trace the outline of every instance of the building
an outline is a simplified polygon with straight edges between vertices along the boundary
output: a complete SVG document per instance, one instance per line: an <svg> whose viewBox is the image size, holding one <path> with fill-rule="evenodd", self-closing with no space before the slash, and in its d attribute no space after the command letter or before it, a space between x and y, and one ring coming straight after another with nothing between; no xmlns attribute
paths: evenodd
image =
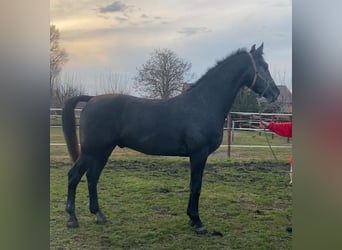
<svg viewBox="0 0 342 250"><path fill-rule="evenodd" d="M292 94L286 85L279 85L277 86L280 92L280 93L276 102L279 106L280 108L280 112L283 113L292 113Z"/></svg>

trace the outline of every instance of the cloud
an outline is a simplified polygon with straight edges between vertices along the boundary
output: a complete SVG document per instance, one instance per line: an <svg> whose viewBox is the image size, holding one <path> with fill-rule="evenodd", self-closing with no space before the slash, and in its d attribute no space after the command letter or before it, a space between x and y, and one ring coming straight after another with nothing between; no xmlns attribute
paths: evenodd
<svg viewBox="0 0 342 250"><path fill-rule="evenodd" d="M129 20L128 18L124 17L115 17L116 20L120 22L125 22Z"/></svg>
<svg viewBox="0 0 342 250"><path fill-rule="evenodd" d="M187 36L194 35L200 33L204 33L211 32L211 30L209 28L205 27L185 27L180 30L177 32L183 34Z"/></svg>
<svg viewBox="0 0 342 250"><path fill-rule="evenodd" d="M159 16L149 16L145 14L141 14L140 18L141 17L143 19L158 20L160 20L165 19L163 17Z"/></svg>
<svg viewBox="0 0 342 250"><path fill-rule="evenodd" d="M158 47L167 47L193 62L193 72L199 76L218 59L241 47L249 47L254 43L265 42L265 57L271 66L271 72L286 72L286 80L291 84L292 69L291 65L292 59L291 49L292 33L292 17L291 0L258 0L236 1L219 0L209 1L159 1L157 6L154 1L138 0L125 1L121 0L94 1L90 0L79 1L61 0L54 0L52 6L51 19L61 31L61 46L66 49L70 59L62 70L82 72L94 67L101 68L112 68L122 71L135 72L137 66L143 63L151 49ZM136 55L140 55L138 61Z"/></svg>
<svg viewBox="0 0 342 250"><path fill-rule="evenodd" d="M99 9L101 13L108 13L119 12L123 12L128 9L128 6L126 4L119 1L116 1L111 4L104 7L102 7Z"/></svg>

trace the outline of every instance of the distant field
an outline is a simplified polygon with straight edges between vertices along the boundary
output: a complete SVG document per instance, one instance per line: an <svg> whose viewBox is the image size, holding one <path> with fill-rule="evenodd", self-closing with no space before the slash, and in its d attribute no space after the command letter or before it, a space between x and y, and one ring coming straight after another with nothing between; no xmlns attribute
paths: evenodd
<svg viewBox="0 0 342 250"><path fill-rule="evenodd" d="M231 150L231 159L242 160L274 160L274 157L266 140L264 132L246 131L234 131L234 137L233 146ZM288 142L287 138L276 136L272 139L271 133L267 133L266 135L278 160L287 162L292 152L292 140ZM52 127L50 130L50 144L63 144L65 143L61 127ZM57 146L51 145L51 159L60 158L68 158L66 146L60 145ZM118 147L113 151L112 157L119 156L137 156L142 157L146 155L126 148L122 149ZM213 157L226 157L227 147L221 147L210 156ZM253 145L260 146L264 146L264 148L233 147L238 145L253 146ZM225 132L223 138L222 145L227 145L227 132ZM285 146L289 148L276 148L276 146Z"/></svg>

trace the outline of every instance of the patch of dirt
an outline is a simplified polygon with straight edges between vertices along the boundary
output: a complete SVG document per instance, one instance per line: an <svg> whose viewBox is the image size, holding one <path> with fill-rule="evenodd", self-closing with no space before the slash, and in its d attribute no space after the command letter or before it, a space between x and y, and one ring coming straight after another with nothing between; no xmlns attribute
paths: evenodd
<svg viewBox="0 0 342 250"><path fill-rule="evenodd" d="M156 215L165 216L173 216L178 215L175 211L174 213L170 207L169 207L151 206L153 207L150 207L151 210L155 212Z"/></svg>
<svg viewBox="0 0 342 250"><path fill-rule="evenodd" d="M101 236L100 241L101 246L104 247L108 248L109 247L112 245L112 241L108 238L110 237L105 236Z"/></svg>
<svg viewBox="0 0 342 250"><path fill-rule="evenodd" d="M60 161L50 161L50 167L53 168L62 168L67 167L71 168L72 167L72 163L71 162L69 163L64 162Z"/></svg>

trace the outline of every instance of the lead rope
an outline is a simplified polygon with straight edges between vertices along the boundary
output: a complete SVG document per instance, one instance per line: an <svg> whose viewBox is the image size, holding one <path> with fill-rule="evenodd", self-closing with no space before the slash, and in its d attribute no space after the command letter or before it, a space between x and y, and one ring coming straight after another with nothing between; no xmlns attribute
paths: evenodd
<svg viewBox="0 0 342 250"><path fill-rule="evenodd" d="M266 132L266 130L264 127L263 131L264 129L264 134L270 150L275 160L278 161L278 160L275 154L271 145L269 141L269 137L268 139Z"/></svg>
<svg viewBox="0 0 342 250"><path fill-rule="evenodd" d="M272 147L268 137L267 136L266 132L266 128L263 128L263 133L265 137L270 150L275 160L278 161L278 159L275 154ZM261 111L260 102L258 102L258 104L260 122L261 124Z"/></svg>

